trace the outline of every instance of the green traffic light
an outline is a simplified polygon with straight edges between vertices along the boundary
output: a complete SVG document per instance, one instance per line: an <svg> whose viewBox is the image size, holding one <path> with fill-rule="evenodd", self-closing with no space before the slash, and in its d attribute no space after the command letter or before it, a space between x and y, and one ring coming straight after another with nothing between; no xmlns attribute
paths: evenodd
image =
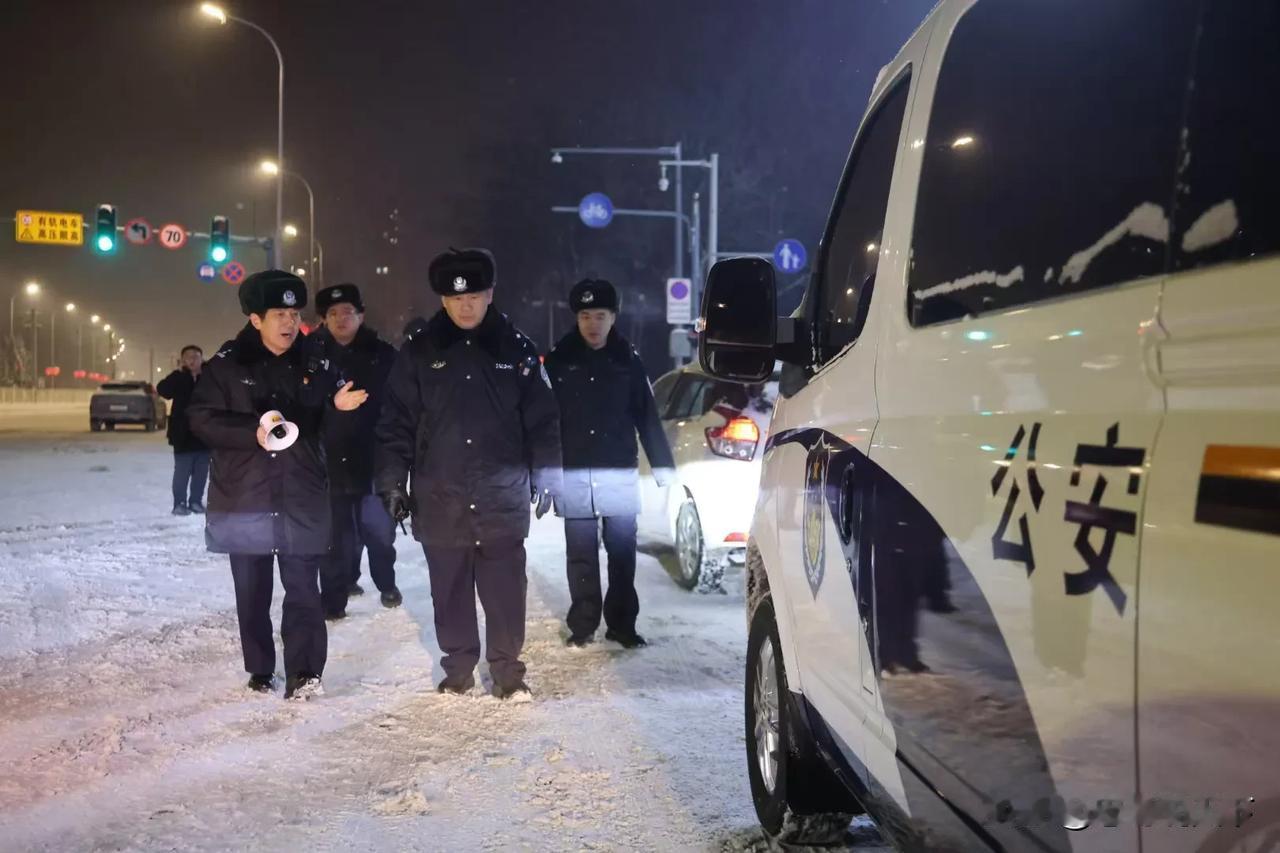
<svg viewBox="0 0 1280 853"><path fill-rule="evenodd" d="M229 254L227 249L222 246L213 246L210 253L211 260L217 263L221 263L227 260Z"/></svg>
<svg viewBox="0 0 1280 853"><path fill-rule="evenodd" d="M100 252L106 253L112 251L114 247L114 240L110 237L106 235L100 235L97 239L97 247Z"/></svg>

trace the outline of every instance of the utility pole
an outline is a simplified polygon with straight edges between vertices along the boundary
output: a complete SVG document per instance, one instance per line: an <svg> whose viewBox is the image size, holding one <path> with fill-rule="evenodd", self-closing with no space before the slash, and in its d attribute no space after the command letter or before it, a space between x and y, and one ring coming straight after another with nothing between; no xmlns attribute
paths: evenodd
<svg viewBox="0 0 1280 853"><path fill-rule="evenodd" d="M33 307L30 311L30 319L32 331L32 400L35 401L36 397L36 390L38 387L38 338L37 315L36 309Z"/></svg>

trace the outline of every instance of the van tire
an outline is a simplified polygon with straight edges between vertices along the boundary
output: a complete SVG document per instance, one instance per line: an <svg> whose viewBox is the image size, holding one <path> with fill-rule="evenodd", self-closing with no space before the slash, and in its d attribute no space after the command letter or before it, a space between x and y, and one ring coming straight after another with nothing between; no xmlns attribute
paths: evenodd
<svg viewBox="0 0 1280 853"><path fill-rule="evenodd" d="M752 617L748 642L745 687L745 736L750 787L758 819L766 833L781 844L835 844L845 838L853 817L864 811L818 753L811 734L788 687L772 598L766 594L759 602ZM766 781L764 765L761 743L771 728L776 736L776 749L771 750L775 760L771 786ZM773 717L776 726L762 725L757 732L757 705L765 707L761 723ZM776 698L776 710L768 699L770 686L766 681L768 670L773 669L772 692Z"/></svg>
<svg viewBox="0 0 1280 853"><path fill-rule="evenodd" d="M690 497L682 504L677 517L674 543L679 573L676 581L681 587L691 590L697 588L701 579L706 558L706 547L699 515L693 501Z"/></svg>

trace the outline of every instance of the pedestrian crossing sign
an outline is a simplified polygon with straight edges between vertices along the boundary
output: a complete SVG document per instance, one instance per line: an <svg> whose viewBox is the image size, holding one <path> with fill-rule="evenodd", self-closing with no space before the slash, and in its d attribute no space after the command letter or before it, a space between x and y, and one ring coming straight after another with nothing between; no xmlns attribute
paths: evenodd
<svg viewBox="0 0 1280 853"><path fill-rule="evenodd" d="M25 210L17 210L15 218L15 240L20 243L74 246L84 245L84 224L83 215L79 213Z"/></svg>

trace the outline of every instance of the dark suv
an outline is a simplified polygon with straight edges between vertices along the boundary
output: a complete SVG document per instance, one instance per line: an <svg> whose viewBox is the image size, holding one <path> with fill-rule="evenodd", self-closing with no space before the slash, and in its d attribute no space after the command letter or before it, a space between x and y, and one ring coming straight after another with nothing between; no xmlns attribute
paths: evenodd
<svg viewBox="0 0 1280 853"><path fill-rule="evenodd" d="M139 381L105 382L92 397L90 403L90 426L92 431L113 430L117 424L140 424L149 432L165 428L167 420L165 404L150 383Z"/></svg>

